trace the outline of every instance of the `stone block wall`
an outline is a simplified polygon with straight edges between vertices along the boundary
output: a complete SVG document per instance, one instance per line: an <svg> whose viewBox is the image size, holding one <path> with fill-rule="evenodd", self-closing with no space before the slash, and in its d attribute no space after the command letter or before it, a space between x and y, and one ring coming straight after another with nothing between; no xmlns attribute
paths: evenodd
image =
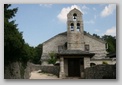
<svg viewBox="0 0 122 85"><path fill-rule="evenodd" d="M21 76L21 71L20 70L21 66L20 68L21 64L20 62L15 62L13 63L12 63L6 66L4 66L4 79L21 79L22 77Z"/></svg>
<svg viewBox="0 0 122 85"><path fill-rule="evenodd" d="M43 65L48 65L47 61L49 58L49 53L53 51L56 53L58 53L58 46L64 45L67 41L67 39L66 35L58 35L56 36L55 36L49 40L44 43L43 44L43 50L41 58L42 64Z"/></svg>
<svg viewBox="0 0 122 85"><path fill-rule="evenodd" d="M22 66L21 62L13 62L15 63L11 63L9 66L5 66L4 69L4 79L29 79L30 75L31 72L34 71L42 70L42 72L49 73L51 73L58 76L59 74L59 69L60 71L59 66L46 66L36 65L29 62L28 62L26 67L25 70Z"/></svg>
<svg viewBox="0 0 122 85"><path fill-rule="evenodd" d="M44 66L32 64L30 65L31 67L31 71L34 71L41 70L42 72L49 73L59 76L60 67L58 66Z"/></svg>
<svg viewBox="0 0 122 85"><path fill-rule="evenodd" d="M104 63L102 62L105 62L109 64L109 65L113 65L116 64L116 60L110 59L92 59L91 58L90 63L93 63L97 65L102 64Z"/></svg>
<svg viewBox="0 0 122 85"><path fill-rule="evenodd" d="M84 71L85 75L85 79L116 79L116 65L97 65L97 66L86 68Z"/></svg>
<svg viewBox="0 0 122 85"><path fill-rule="evenodd" d="M4 79L29 79L30 75L31 69L30 63L28 62L26 67L25 68L22 64L22 62L12 62L14 63L10 63L10 64L6 66L5 64L4 69Z"/></svg>
<svg viewBox="0 0 122 85"><path fill-rule="evenodd" d="M58 35L54 37L48 41L44 43L43 44L43 53L48 53L52 51L53 51L57 53L58 51L58 46L66 44L64 43L67 42L67 37L64 35Z"/></svg>
<svg viewBox="0 0 122 85"><path fill-rule="evenodd" d="M47 54L53 51L56 53L58 52L58 46L60 46L64 45L67 41L67 34L65 34L59 35L61 34L57 35L43 43L43 50L41 58L42 64L43 65L49 65L47 63L47 59L49 59L49 54ZM84 40L84 45L87 44L90 46L90 53L95 53L95 56L93 56L93 59L100 59L105 58L106 54L107 54L105 44L105 42L98 39L90 35L86 34L84 34L84 38L83 42ZM82 49L83 51L84 47L82 44Z"/></svg>
<svg viewBox="0 0 122 85"><path fill-rule="evenodd" d="M102 41L97 39L92 36L88 35L84 35L85 44L89 44L90 48L89 46L90 52L95 53L96 53L94 57L96 59L104 58L106 56L107 52L106 51L105 42Z"/></svg>
<svg viewBox="0 0 122 85"><path fill-rule="evenodd" d="M84 57L84 69L88 67L90 67L90 58L88 57Z"/></svg>

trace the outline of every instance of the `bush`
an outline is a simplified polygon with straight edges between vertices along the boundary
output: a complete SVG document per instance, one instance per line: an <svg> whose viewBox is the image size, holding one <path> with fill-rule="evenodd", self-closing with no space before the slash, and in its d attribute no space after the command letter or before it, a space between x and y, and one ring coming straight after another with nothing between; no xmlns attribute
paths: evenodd
<svg viewBox="0 0 122 85"><path fill-rule="evenodd" d="M56 61L57 61L56 54L55 52L51 52L50 54L49 52L50 59L49 57L48 63L51 64L55 65Z"/></svg>
<svg viewBox="0 0 122 85"><path fill-rule="evenodd" d="M107 65L109 64L105 61L103 61L102 64Z"/></svg>

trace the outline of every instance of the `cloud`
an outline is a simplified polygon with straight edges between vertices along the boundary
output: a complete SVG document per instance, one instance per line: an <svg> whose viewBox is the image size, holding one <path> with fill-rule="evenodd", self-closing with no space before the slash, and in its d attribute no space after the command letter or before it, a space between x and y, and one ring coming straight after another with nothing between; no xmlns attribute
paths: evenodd
<svg viewBox="0 0 122 85"><path fill-rule="evenodd" d="M96 32L100 32L100 30L99 29L95 29Z"/></svg>
<svg viewBox="0 0 122 85"><path fill-rule="evenodd" d="M87 6L83 5L82 8L84 10L88 10L89 8Z"/></svg>
<svg viewBox="0 0 122 85"><path fill-rule="evenodd" d="M40 4L40 6L45 6L43 7L51 8L53 4Z"/></svg>
<svg viewBox="0 0 122 85"><path fill-rule="evenodd" d="M106 30L105 34L108 35L116 36L116 27L114 26Z"/></svg>
<svg viewBox="0 0 122 85"><path fill-rule="evenodd" d="M66 22L67 20L67 15L69 12L71 10L75 8L81 11L81 8L77 5L72 5L71 7L67 7L62 9L60 13L58 14L57 18L62 22ZM83 12L82 11L82 13L83 13Z"/></svg>
<svg viewBox="0 0 122 85"><path fill-rule="evenodd" d="M94 7L93 6L93 10L96 11L96 8Z"/></svg>
<svg viewBox="0 0 122 85"><path fill-rule="evenodd" d="M96 23L92 20L88 20L90 21L84 21L84 23L88 24L92 24Z"/></svg>
<svg viewBox="0 0 122 85"><path fill-rule="evenodd" d="M84 4L81 8L83 12L83 14L87 14L87 11L85 11L90 9L85 5Z"/></svg>
<svg viewBox="0 0 122 85"><path fill-rule="evenodd" d="M113 13L114 9L115 11L116 5L114 4L108 4L110 5L106 6L105 7L101 13L101 16L104 17L108 16Z"/></svg>
<svg viewBox="0 0 122 85"><path fill-rule="evenodd" d="M94 19L98 18L97 17L97 15L94 15Z"/></svg>

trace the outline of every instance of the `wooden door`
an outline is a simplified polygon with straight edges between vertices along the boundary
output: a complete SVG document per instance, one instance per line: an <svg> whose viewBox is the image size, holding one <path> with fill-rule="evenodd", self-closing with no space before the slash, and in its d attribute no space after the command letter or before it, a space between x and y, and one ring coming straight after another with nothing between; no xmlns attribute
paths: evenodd
<svg viewBox="0 0 122 85"><path fill-rule="evenodd" d="M72 59L68 59L68 76L71 77L80 77L80 60L76 58L70 58Z"/></svg>

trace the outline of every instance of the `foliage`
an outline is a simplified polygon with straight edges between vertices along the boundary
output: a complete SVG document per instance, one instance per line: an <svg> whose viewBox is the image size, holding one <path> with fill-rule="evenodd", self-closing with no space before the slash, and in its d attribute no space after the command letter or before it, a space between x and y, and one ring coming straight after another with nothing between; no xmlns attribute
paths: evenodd
<svg viewBox="0 0 122 85"><path fill-rule="evenodd" d="M93 34L94 37L99 38L100 38L100 36L96 34Z"/></svg>
<svg viewBox="0 0 122 85"><path fill-rule="evenodd" d="M105 61L103 61L102 64L107 65L109 64Z"/></svg>
<svg viewBox="0 0 122 85"><path fill-rule="evenodd" d="M17 26L15 23L15 21L10 21L10 19L11 19L15 16L15 12L16 13L18 9L17 8L11 9L8 8L12 5L8 4L5 4L4 7L4 61L6 65L8 62L19 61L22 55L22 53L21 49L23 49L24 41L24 39L22 37L22 33L18 31Z"/></svg>
<svg viewBox="0 0 122 85"><path fill-rule="evenodd" d="M116 40L115 36L107 35L105 35L101 37L99 35L95 34L93 34L94 37L104 40L108 45L108 49L106 51L109 53L115 53L116 51ZM86 31L83 33L88 33Z"/></svg>
<svg viewBox="0 0 122 85"><path fill-rule="evenodd" d="M40 45L35 48L30 46L26 43L25 42L22 35L22 32L19 32L18 28L17 27L17 23L16 25L14 20L11 19L15 16L15 15L18 9L19 8L16 8L10 9L11 5L9 4L5 4L4 7L4 64L5 66L9 65L14 62L16 62L16 61L21 63L20 66L20 72L21 78L24 78L25 69L27 65L27 62L30 61L34 62L35 63L39 63L42 49L42 45ZM15 70L10 68L10 72L12 76L13 75L13 71Z"/></svg>
<svg viewBox="0 0 122 85"><path fill-rule="evenodd" d="M38 46L34 48L35 50L36 55L34 57L33 55L32 62L35 64L41 64L40 57L41 59L42 51L42 44L39 44Z"/></svg>
<svg viewBox="0 0 122 85"><path fill-rule="evenodd" d="M102 36L102 38L103 39L107 42L108 46L107 52L108 51L110 53L116 52L116 38L110 35L106 35Z"/></svg>
<svg viewBox="0 0 122 85"><path fill-rule="evenodd" d="M9 63L17 61L23 62L25 64L28 62L26 61L31 61L35 63L39 63L40 58L41 54L42 47L40 46L42 45L40 45L35 48L30 46L26 43L25 42L22 35L22 32L19 32L18 28L17 27L17 23L16 25L14 20L11 19L15 16L15 15L18 9L19 8L15 8L11 9L10 8L11 5L9 4L5 4L4 7L4 63L5 65L9 65Z"/></svg>
<svg viewBox="0 0 122 85"><path fill-rule="evenodd" d="M50 58L49 58L48 62L49 64L53 64L53 66L56 62L57 61L56 54L56 53L52 51L53 52L49 53Z"/></svg>

